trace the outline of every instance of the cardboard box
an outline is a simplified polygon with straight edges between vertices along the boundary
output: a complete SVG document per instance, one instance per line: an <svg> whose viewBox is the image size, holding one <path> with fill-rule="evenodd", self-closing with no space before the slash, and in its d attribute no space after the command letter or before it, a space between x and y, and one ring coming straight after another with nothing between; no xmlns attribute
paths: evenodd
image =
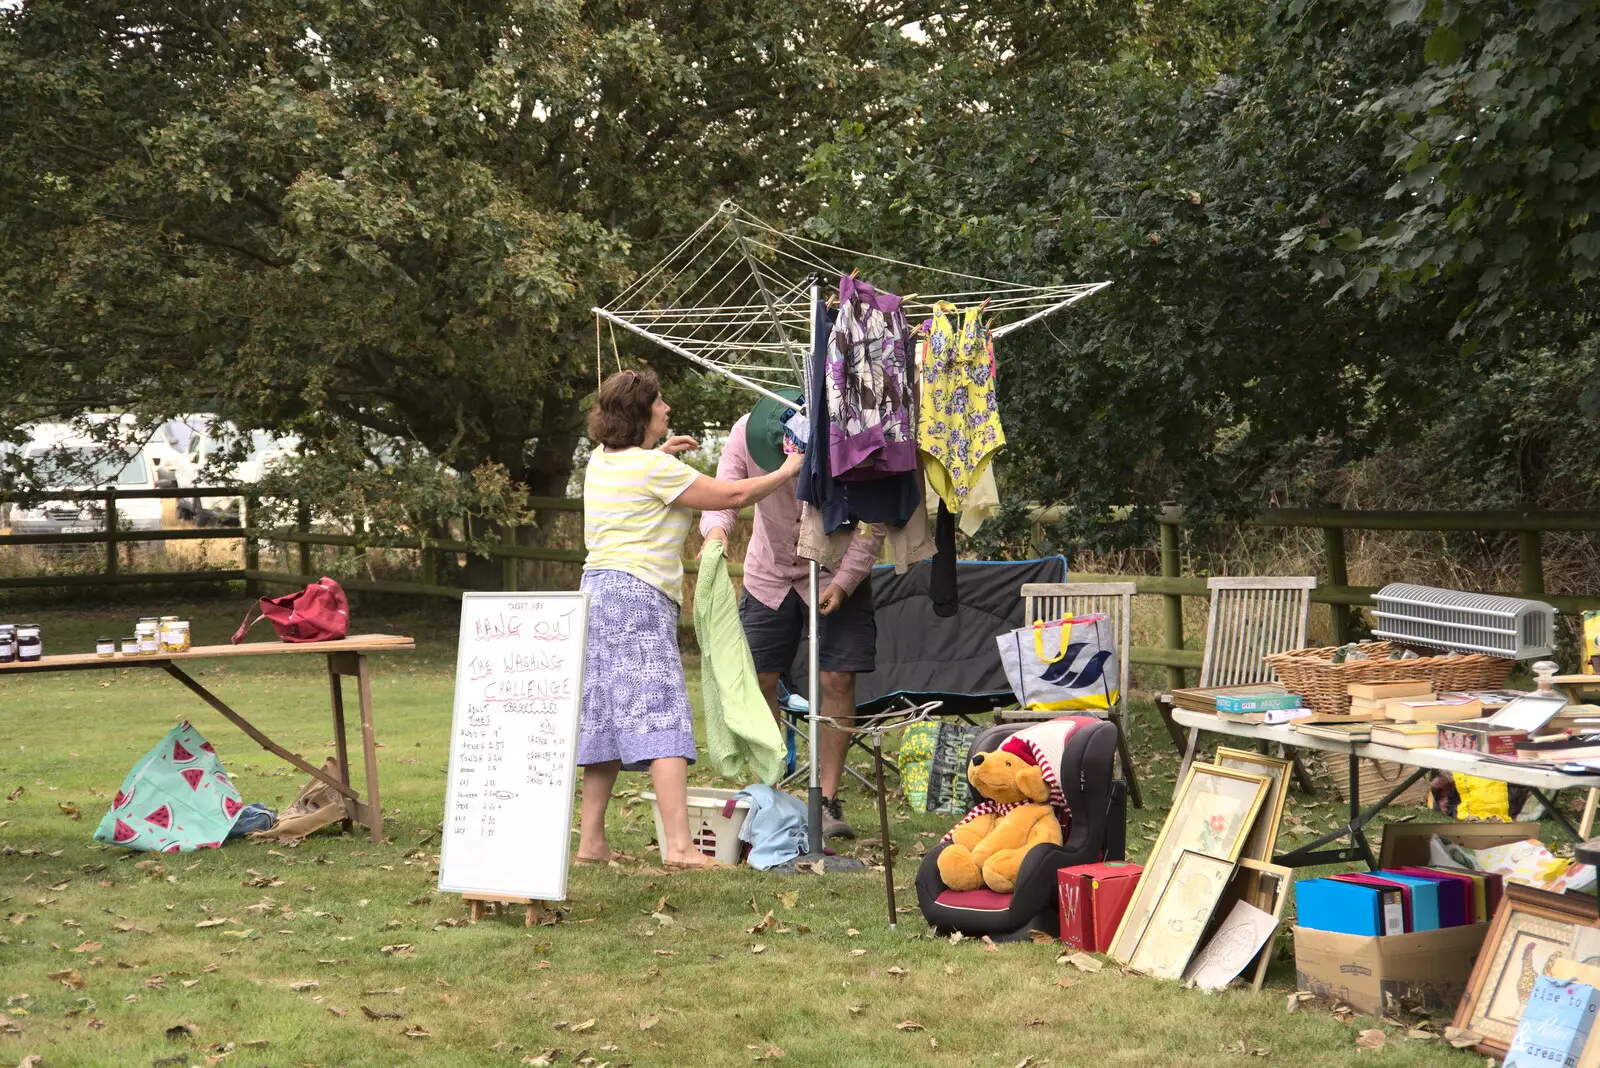
<svg viewBox="0 0 1600 1068"><path fill-rule="evenodd" d="M1363 936L1294 927L1294 939L1298 987L1327 1000L1347 1002L1359 1010L1375 1014L1385 1012L1391 999L1441 1015L1452 1013L1459 1002L1490 925L1482 922L1463 926L1389 936ZM1429 865L1429 837L1436 835L1475 850L1540 836L1539 823L1439 823L1389 824L1384 829L1379 852L1380 868Z"/></svg>
<svg viewBox="0 0 1600 1068"><path fill-rule="evenodd" d="M1060 933L1062 942L1076 949L1088 952L1105 952L1110 946L1116 930L1136 888L1143 870L1141 865L1123 862L1105 862L1072 866L1058 870Z"/></svg>
<svg viewBox="0 0 1600 1068"><path fill-rule="evenodd" d="M1348 1003L1360 1011L1378 1015L1391 1005L1412 1007L1437 1016L1452 1013L1462 997L1474 963L1486 937L1489 923L1477 924L1390 936L1363 936L1295 927L1294 939L1298 989L1311 992L1324 1000Z"/></svg>

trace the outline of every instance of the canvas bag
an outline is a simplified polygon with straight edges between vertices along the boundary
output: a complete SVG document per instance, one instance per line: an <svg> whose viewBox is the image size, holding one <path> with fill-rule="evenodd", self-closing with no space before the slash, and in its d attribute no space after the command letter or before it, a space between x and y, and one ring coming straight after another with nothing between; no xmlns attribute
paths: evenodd
<svg viewBox="0 0 1600 1068"><path fill-rule="evenodd" d="M1085 711L1105 716L1120 698L1120 668L1111 627L1104 613L1048 623L1041 621L996 637L1000 658L1009 683L1023 709L1043 711Z"/></svg>
<svg viewBox="0 0 1600 1068"><path fill-rule="evenodd" d="M164 738L138 760L123 781L111 805L94 833L94 839L138 851L177 852L219 847L228 838L245 805L210 743L186 721L172 728Z"/></svg>
<svg viewBox="0 0 1600 1068"><path fill-rule="evenodd" d="M294 643L315 642L342 639L348 634L349 620L348 600L341 586L334 580L325 576L301 591L274 598L263 598L247 612L245 619L232 637L232 644L239 644L251 628L263 619L267 619L282 641ZM250 613L258 611L259 615L252 621Z"/></svg>

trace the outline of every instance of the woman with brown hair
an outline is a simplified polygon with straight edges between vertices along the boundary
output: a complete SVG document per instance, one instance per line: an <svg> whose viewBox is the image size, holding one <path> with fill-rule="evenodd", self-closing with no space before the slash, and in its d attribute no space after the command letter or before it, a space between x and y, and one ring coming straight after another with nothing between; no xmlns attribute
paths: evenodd
<svg viewBox="0 0 1600 1068"><path fill-rule="evenodd" d="M666 433L669 410L652 370L623 370L603 382L588 420L589 437L596 445L589 458L584 483L586 561L581 588L589 595L587 647L577 763L584 767L578 863L604 863L613 858L603 823L618 771L650 769L665 834L660 847L665 868L676 870L718 866L695 849L688 829L686 769L696 756L692 717L676 636L683 586L682 546L691 522L691 511L740 508L760 501L799 470L801 455L790 455L779 471L757 478L729 482L704 476L673 457L699 445L692 437L674 436L655 449Z"/></svg>

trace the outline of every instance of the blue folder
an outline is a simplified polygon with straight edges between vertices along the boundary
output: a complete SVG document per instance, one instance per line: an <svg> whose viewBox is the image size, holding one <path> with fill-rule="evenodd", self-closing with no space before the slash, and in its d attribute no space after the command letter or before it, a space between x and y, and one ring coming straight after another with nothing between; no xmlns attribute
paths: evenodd
<svg viewBox="0 0 1600 1068"><path fill-rule="evenodd" d="M1386 869L1372 873L1375 877L1411 887L1412 921L1411 931L1416 932L1439 929L1441 925L1440 918L1440 889L1438 881L1397 873Z"/></svg>
<svg viewBox="0 0 1600 1068"><path fill-rule="evenodd" d="M1301 927L1357 935L1375 936L1383 933L1381 913L1380 891L1373 887L1322 878L1297 881L1293 884L1296 903L1296 924Z"/></svg>

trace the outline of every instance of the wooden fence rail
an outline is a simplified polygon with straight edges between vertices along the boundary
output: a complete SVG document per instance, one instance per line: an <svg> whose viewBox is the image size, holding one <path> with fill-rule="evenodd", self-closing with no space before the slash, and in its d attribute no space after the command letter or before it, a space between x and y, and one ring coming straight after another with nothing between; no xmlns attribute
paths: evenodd
<svg viewBox="0 0 1600 1068"><path fill-rule="evenodd" d="M474 555L502 561L503 588L516 588L518 560L582 563L584 550L420 538L378 538L371 535L313 530L310 501L296 501L294 528L245 526L134 532L118 525L117 501L130 499L240 497L250 502L244 517L254 514L258 500L248 487L189 487L146 490L98 489L48 492L48 500L89 500L103 505L105 530L81 533L0 535L0 545L105 545L105 570L96 574L14 576L0 578L0 589L244 581L253 593L262 585L299 586L312 572L312 547L419 550L427 559L439 553ZM1349 585L1344 540L1349 530L1506 533L1517 534L1520 580L1515 595L1541 599L1566 615L1600 607L1600 594L1546 594L1541 540L1544 532L1600 532L1600 511L1375 511L1328 509L1269 509L1243 522L1252 527L1319 529L1322 533L1324 573L1310 600L1328 606L1333 640L1342 644L1353 634L1351 608L1372 605L1376 588ZM1185 648L1183 598L1207 596L1206 578L1182 575L1182 512L1170 507L1158 515L1160 576L1072 573L1075 581L1134 581L1139 595L1162 597L1163 646L1133 648L1133 663L1166 668L1170 685L1183 685L1185 671L1198 669L1203 653ZM178 572L129 572L120 567L117 548L124 543L242 539L246 567ZM462 589L430 582L349 579L342 584L352 591L460 598ZM261 570L259 545L265 540L295 546L296 572ZM533 498L529 505L536 511L582 512L581 498ZM1055 505L1032 512L1036 525L1058 520L1064 513ZM742 575L740 564L730 561L730 573ZM0 493L0 504L19 498ZM685 561L686 571L697 570L694 561Z"/></svg>

